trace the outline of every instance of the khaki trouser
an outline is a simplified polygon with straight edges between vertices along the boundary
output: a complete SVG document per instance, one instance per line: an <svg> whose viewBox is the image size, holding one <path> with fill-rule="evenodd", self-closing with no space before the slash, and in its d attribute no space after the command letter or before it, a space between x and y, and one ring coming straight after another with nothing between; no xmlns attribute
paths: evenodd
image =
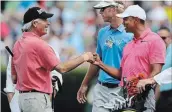
<svg viewBox="0 0 172 112"><path fill-rule="evenodd" d="M18 102L19 97L19 93L16 89L14 95L9 103L9 107L10 105L11 112L21 112L19 106L19 102L18 104L19 100Z"/></svg>
<svg viewBox="0 0 172 112"><path fill-rule="evenodd" d="M51 104L50 100L50 96L47 94L35 92L31 92L29 93L20 93L19 98L19 106L22 112L52 112Z"/></svg>
<svg viewBox="0 0 172 112"><path fill-rule="evenodd" d="M94 88L93 99L94 97L93 101L93 105L92 112L112 112L111 109L106 106L106 104L112 102L110 101L117 97L117 96L113 94L115 93L119 95L119 96L123 95L122 90L121 92L121 87L112 88L108 88L99 84L98 82Z"/></svg>

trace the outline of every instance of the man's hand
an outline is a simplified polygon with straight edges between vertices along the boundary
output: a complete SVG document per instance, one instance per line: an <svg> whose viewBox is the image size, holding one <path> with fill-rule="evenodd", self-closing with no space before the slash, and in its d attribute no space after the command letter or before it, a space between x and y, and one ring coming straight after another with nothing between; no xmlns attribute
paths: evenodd
<svg viewBox="0 0 172 112"><path fill-rule="evenodd" d="M85 85L81 85L81 86L77 93L77 99L79 103L85 103L87 99L86 97L86 93L88 88L89 87Z"/></svg>
<svg viewBox="0 0 172 112"><path fill-rule="evenodd" d="M11 92L7 93L8 102L10 103L15 93Z"/></svg>
<svg viewBox="0 0 172 112"><path fill-rule="evenodd" d="M155 80L153 78L150 78L148 79L139 80L138 84L137 82L137 88L140 94L141 93L145 91L146 84L147 85L156 83L155 82Z"/></svg>
<svg viewBox="0 0 172 112"><path fill-rule="evenodd" d="M86 61L92 63L95 61L94 56L93 58L93 53L89 52L87 52L82 55L84 59L84 61Z"/></svg>
<svg viewBox="0 0 172 112"><path fill-rule="evenodd" d="M102 62L98 54L94 53L93 52L93 56L95 60L92 64L99 66Z"/></svg>

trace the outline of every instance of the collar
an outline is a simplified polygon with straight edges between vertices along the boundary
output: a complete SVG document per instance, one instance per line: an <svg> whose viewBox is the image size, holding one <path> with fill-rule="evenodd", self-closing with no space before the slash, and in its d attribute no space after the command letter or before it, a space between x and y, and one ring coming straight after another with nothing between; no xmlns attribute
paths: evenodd
<svg viewBox="0 0 172 112"><path fill-rule="evenodd" d="M124 25L122 24L116 29L112 28L110 24L108 27L108 29L111 30L111 29L116 31L117 30L121 32L123 32L125 29Z"/></svg>
<svg viewBox="0 0 172 112"><path fill-rule="evenodd" d="M146 30L142 33L138 39L134 38L132 39L135 41L139 40L143 40L147 35L147 34L151 32L150 28L146 28Z"/></svg>
<svg viewBox="0 0 172 112"><path fill-rule="evenodd" d="M28 38L32 37L41 38L33 32L23 32L23 37L30 37Z"/></svg>

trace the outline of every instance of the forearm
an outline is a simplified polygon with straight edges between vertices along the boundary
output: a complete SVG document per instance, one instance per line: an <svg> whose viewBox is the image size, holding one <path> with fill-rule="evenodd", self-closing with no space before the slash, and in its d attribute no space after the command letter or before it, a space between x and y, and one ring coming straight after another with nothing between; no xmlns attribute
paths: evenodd
<svg viewBox="0 0 172 112"><path fill-rule="evenodd" d="M13 84L16 84L17 82L17 75L12 75L11 78L12 76L12 80Z"/></svg>
<svg viewBox="0 0 172 112"><path fill-rule="evenodd" d="M155 92L155 99L157 102L160 96L160 86L158 85L156 85Z"/></svg>
<svg viewBox="0 0 172 112"><path fill-rule="evenodd" d="M7 94L8 102L10 103L14 95L14 93L12 92L8 92Z"/></svg>
<svg viewBox="0 0 172 112"><path fill-rule="evenodd" d="M121 70L119 70L117 69L106 65L101 61L99 65L100 68L111 76L115 78L120 79L121 77Z"/></svg>
<svg viewBox="0 0 172 112"><path fill-rule="evenodd" d="M77 67L85 61L83 56L80 56L74 59L72 59L66 62L62 63L61 63L55 67L55 70L61 73L69 72L70 71Z"/></svg>
<svg viewBox="0 0 172 112"><path fill-rule="evenodd" d="M91 63L87 72L81 85L88 85L91 80L98 74L99 68L98 66L92 64Z"/></svg>
<svg viewBox="0 0 172 112"><path fill-rule="evenodd" d="M153 64L152 66L151 64L151 69L150 78L153 77L159 73L160 73L162 68L162 64Z"/></svg>

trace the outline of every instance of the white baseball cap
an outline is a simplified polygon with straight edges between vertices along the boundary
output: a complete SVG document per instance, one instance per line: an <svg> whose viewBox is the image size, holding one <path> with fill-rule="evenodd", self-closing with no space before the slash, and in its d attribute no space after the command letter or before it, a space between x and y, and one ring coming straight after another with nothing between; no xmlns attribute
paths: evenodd
<svg viewBox="0 0 172 112"><path fill-rule="evenodd" d="M146 20L146 14L143 8L142 8L138 5L132 5L128 7L123 13L115 15L118 17L123 18L131 16L134 17L138 17L139 19Z"/></svg>
<svg viewBox="0 0 172 112"><path fill-rule="evenodd" d="M92 7L96 8L94 9L99 9L110 6L117 6L123 8L125 7L121 4L114 2L116 1L110 0L105 0L107 1L104 0L102 1L96 5Z"/></svg>

